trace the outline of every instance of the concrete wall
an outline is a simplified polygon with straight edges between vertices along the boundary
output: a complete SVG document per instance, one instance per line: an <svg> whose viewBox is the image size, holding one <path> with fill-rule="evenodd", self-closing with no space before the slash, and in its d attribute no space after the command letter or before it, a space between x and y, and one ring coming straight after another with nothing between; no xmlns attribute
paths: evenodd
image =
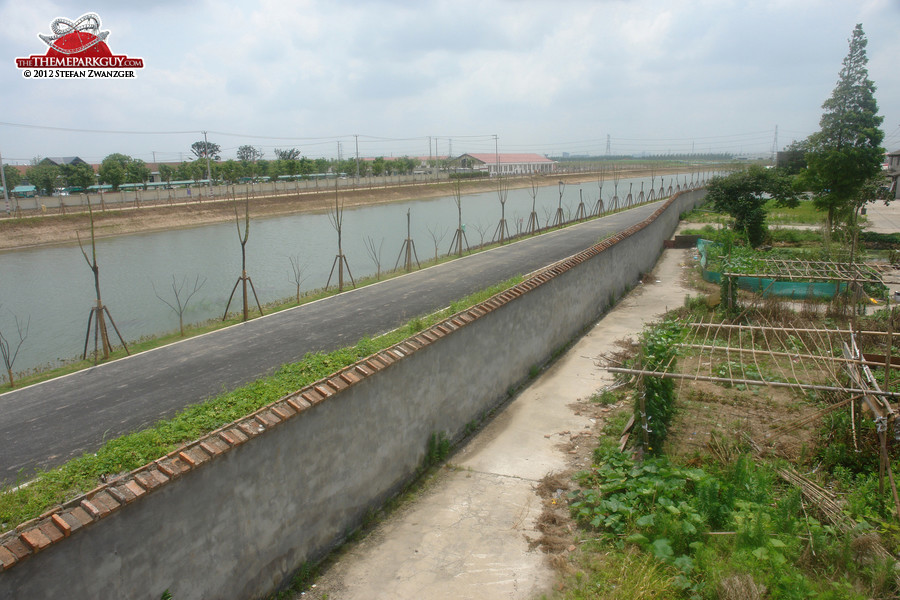
<svg viewBox="0 0 900 600"><path fill-rule="evenodd" d="M648 220L561 263L506 292L220 430L168 456L105 485L0 538L0 598L157 598L168 588L177 600L262 597L283 583L302 563L319 559L358 526L367 513L412 480L423 460L428 439L436 431L458 439L470 424L505 400L509 388L526 379L531 366L541 363L599 317L605 309L654 264L683 211L698 203L704 191L682 192Z"/></svg>

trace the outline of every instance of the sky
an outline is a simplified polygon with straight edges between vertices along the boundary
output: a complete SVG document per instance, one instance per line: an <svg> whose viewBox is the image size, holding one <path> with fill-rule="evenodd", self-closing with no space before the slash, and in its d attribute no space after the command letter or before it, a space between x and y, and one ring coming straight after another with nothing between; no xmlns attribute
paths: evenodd
<svg viewBox="0 0 900 600"><path fill-rule="evenodd" d="M274 159L274 148L298 148L308 157L362 156L419 156L487 152L534 152L553 155L719 152L766 154L817 131L823 103L834 89L854 25L862 23L868 42L869 75L874 83L889 152L900 147L900 0L357 0L258 1L210 0L135 2L100 0L82 2L0 0L0 149L4 162L25 164L37 156L77 156L94 163L116 151L150 162L190 160L190 145L204 136L222 147L222 159L233 158L238 147L249 143ZM59 80L24 78L14 59L46 53L47 45L38 38L58 16L73 20L90 11L99 14L111 53L145 60L135 79Z"/></svg>

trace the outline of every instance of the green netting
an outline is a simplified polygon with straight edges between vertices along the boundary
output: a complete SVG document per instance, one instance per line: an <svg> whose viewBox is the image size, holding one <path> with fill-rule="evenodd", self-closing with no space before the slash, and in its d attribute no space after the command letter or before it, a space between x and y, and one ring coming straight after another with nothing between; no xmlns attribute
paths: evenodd
<svg viewBox="0 0 900 600"><path fill-rule="evenodd" d="M830 282L812 282L780 281L775 278L740 276L736 278L738 288L757 293L765 297L774 296L798 299L809 298L819 298L828 299L833 297L838 293L846 291L846 283ZM711 283L720 284L722 280L722 273L706 269L709 246L717 243L709 240L701 239L696 243L700 254L703 279Z"/></svg>

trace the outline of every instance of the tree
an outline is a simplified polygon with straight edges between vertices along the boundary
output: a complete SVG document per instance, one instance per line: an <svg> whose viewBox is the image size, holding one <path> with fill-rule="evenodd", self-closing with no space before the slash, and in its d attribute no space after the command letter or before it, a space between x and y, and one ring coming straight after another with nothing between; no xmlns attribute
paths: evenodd
<svg viewBox="0 0 900 600"><path fill-rule="evenodd" d="M296 300L298 304L300 303L301 289L301 284L309 277L306 273L308 266L308 262L301 262L300 254L296 254L289 257L292 269L292 277L291 281L296 285Z"/></svg>
<svg viewBox="0 0 900 600"><path fill-rule="evenodd" d="M724 177L713 178L708 185L707 199L713 203L715 209L727 213L735 219L733 227L736 232L745 234L752 246L756 247L764 241L766 233L765 219L766 215L765 204L771 196L780 206L796 206L799 201L793 189L790 177L771 169L766 169L756 164L746 170L733 173Z"/></svg>
<svg viewBox="0 0 900 600"><path fill-rule="evenodd" d="M208 158L216 161L220 160L221 149L219 145L212 142L200 140L191 144L191 151L197 159L204 159Z"/></svg>
<svg viewBox="0 0 900 600"><path fill-rule="evenodd" d="M113 190L117 190L120 185L126 182L128 164L132 161L132 158L126 155L118 153L113 153L104 158L98 170L99 179L101 183L112 185Z"/></svg>
<svg viewBox="0 0 900 600"><path fill-rule="evenodd" d="M159 164L159 173L161 180L169 184L176 173L176 169L170 165L166 164Z"/></svg>
<svg viewBox="0 0 900 600"><path fill-rule="evenodd" d="M7 188L10 191L20 184L22 178L20 172L13 165L4 165L3 168Z"/></svg>
<svg viewBox="0 0 900 600"><path fill-rule="evenodd" d="M27 180L38 189L38 192L49 196L53 194L60 172L59 167L48 163L31 166L27 171L26 176Z"/></svg>
<svg viewBox="0 0 900 600"><path fill-rule="evenodd" d="M856 200L866 182L880 173L884 150L880 145L885 136L880 127L883 117L877 115L878 108L874 95L875 85L868 77L866 49L867 42L861 24L857 24L849 41L849 51L844 60L837 84L830 97L823 105L824 112L820 120L820 130L809 137L809 151L806 157L808 166L804 179L807 188L813 190L816 207L827 212L827 226L830 232L837 219L851 222Z"/></svg>
<svg viewBox="0 0 900 600"><path fill-rule="evenodd" d="M140 183L146 186L146 182L151 178L151 171L144 161L140 159L136 159L132 158L125 166L125 178L127 183Z"/></svg>
<svg viewBox="0 0 900 600"><path fill-rule="evenodd" d="M238 148L236 156L239 161L255 162L263 157L264 153L262 150L250 145L243 145Z"/></svg>
<svg viewBox="0 0 900 600"><path fill-rule="evenodd" d="M203 286L207 282L205 277L201 282L200 275L196 276L195 281L192 287L189 291L185 287L187 283L187 276L184 277L179 285L174 274L172 280L172 287L174 298L174 304L158 294L152 281L151 285L157 298L163 302L178 315L180 332L181 337L185 336L183 321L183 316L191 299ZM187 295L183 297L185 291L188 291Z"/></svg>
<svg viewBox="0 0 900 600"><path fill-rule="evenodd" d="M274 149L274 153L277 159L286 161L291 160L298 160L301 156L301 150L296 148L286 149L278 149Z"/></svg>
<svg viewBox="0 0 900 600"><path fill-rule="evenodd" d="M18 342L14 342L14 347L10 347L10 341L0 331L0 352L6 369L10 388L15 386L13 370L14 364L22 345L27 338L30 324L30 315L24 324L20 321L17 315L14 315L18 338Z"/></svg>
<svg viewBox="0 0 900 600"><path fill-rule="evenodd" d="M96 183L96 175L93 169L90 165L82 163L76 164L66 164L61 167L61 173L66 182L69 187L80 188L85 189Z"/></svg>

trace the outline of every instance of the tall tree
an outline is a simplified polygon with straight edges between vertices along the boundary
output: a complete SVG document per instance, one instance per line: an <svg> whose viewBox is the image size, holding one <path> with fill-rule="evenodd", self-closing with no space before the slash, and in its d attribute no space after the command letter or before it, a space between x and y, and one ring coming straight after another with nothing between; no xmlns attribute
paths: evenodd
<svg viewBox="0 0 900 600"><path fill-rule="evenodd" d="M191 144L191 151L197 159L204 159L208 158L216 161L220 160L221 147L218 144L211 142L201 140Z"/></svg>
<svg viewBox="0 0 900 600"><path fill-rule="evenodd" d="M243 145L238 148L236 156L239 161L253 162L263 157L264 153L262 150L250 145Z"/></svg>
<svg viewBox="0 0 900 600"><path fill-rule="evenodd" d="M286 161L291 160L298 160L301 156L301 150L296 148L284 149L277 149L273 149L277 159Z"/></svg>
<svg viewBox="0 0 900 600"><path fill-rule="evenodd" d="M806 184L814 193L814 202L818 208L827 212L827 226L832 229L838 219L850 222L853 216L856 199L867 181L879 174L884 153L881 143L885 135L880 127L884 117L877 115L878 107L874 96L875 86L868 76L866 51L867 41L861 24L857 24L849 41L849 51L843 62L838 81L830 98L825 101L819 131L810 136L807 160Z"/></svg>

